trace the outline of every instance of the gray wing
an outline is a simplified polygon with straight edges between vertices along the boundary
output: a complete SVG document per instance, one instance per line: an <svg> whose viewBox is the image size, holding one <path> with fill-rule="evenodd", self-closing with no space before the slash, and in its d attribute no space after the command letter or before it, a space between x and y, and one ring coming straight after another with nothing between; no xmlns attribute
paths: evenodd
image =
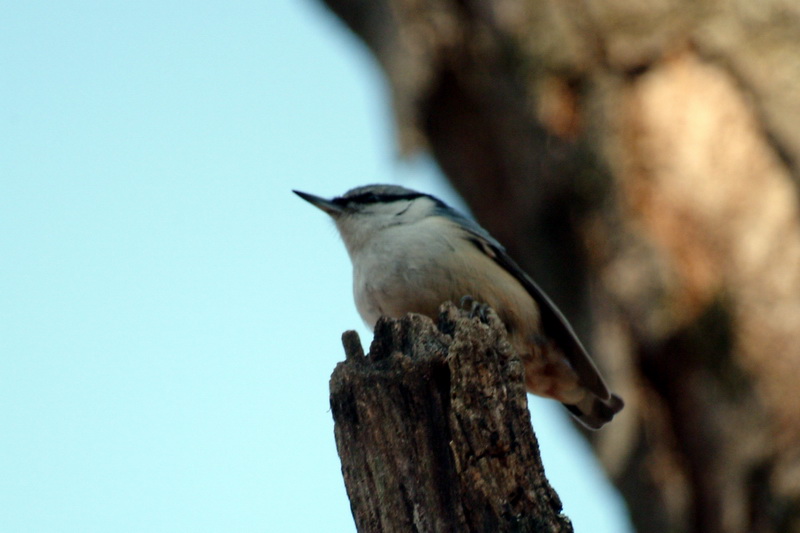
<svg viewBox="0 0 800 533"><path fill-rule="evenodd" d="M544 334L560 348L578 375L582 385L604 401L611 398L610 392L594 363L569 323L557 307L538 285L509 256L503 246L474 221L456 213L456 220L466 231L470 240L484 253L518 280L538 305ZM452 210L447 217L453 217Z"/></svg>

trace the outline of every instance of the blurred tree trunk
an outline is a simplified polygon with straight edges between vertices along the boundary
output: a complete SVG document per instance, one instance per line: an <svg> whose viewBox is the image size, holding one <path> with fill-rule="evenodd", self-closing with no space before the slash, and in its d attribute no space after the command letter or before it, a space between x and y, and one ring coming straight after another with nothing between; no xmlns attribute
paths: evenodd
<svg viewBox="0 0 800 533"><path fill-rule="evenodd" d="M430 150L477 217L539 281L575 324L628 407L606 430L588 436L606 470L626 499L638 532L800 532L800 258L800 5L796 1L558 0L324 0L371 49L389 78L402 151Z"/></svg>

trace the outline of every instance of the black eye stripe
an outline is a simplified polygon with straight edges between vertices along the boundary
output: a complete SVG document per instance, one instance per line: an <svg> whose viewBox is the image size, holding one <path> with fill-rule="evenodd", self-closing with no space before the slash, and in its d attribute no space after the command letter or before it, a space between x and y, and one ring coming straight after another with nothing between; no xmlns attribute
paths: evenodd
<svg viewBox="0 0 800 533"><path fill-rule="evenodd" d="M422 197L427 195L419 193L398 195L396 194L381 194L370 192L366 192L354 196L346 197L338 197L331 201L339 206L354 205L363 205L381 203L389 203L402 200L411 200Z"/></svg>

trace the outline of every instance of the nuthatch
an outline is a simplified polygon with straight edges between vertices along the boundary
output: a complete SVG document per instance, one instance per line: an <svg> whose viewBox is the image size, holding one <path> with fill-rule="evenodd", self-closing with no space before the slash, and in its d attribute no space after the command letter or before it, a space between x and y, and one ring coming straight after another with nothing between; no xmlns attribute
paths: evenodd
<svg viewBox="0 0 800 533"><path fill-rule="evenodd" d="M329 200L299 191L294 192L332 217L348 251L354 270L354 292L357 309L368 326L373 329L380 316L399 318L412 311L436 319L439 306L446 301L458 302L468 296L493 308L505 325L509 340L524 363L526 388L530 393L559 400L586 428L599 429L624 407L622 400L610 392L599 372L568 322L549 298L507 254L504 248L480 226L433 196L394 185L370 185L352 189L342 196Z"/></svg>

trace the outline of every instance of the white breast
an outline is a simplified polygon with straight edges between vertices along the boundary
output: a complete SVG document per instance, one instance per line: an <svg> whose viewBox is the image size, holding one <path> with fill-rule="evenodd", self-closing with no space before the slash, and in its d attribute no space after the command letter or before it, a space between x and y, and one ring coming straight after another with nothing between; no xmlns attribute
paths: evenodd
<svg viewBox="0 0 800 533"><path fill-rule="evenodd" d="M449 233L441 227L447 221L437 217L430 217L411 225L401 225L385 228L367 245L352 257L354 268L354 295L357 308L365 323L372 328L380 316L400 317L409 312L429 314L431 307L435 308L450 298L453 263L459 261L454 243L445 236Z"/></svg>

